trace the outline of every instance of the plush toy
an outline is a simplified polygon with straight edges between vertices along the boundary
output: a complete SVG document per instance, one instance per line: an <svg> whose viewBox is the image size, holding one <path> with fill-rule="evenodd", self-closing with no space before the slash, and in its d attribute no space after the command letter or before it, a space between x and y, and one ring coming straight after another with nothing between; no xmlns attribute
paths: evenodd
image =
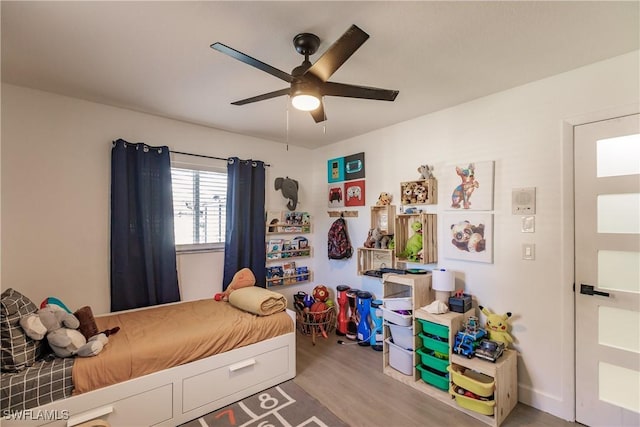
<svg viewBox="0 0 640 427"><path fill-rule="evenodd" d="M483 306L479 306L482 312L487 318L485 326L488 332L490 340L504 343L506 349L514 341L508 331L509 327L508 318L512 316L511 311L501 315L493 313Z"/></svg>
<svg viewBox="0 0 640 427"><path fill-rule="evenodd" d="M246 287L254 286L256 281L255 277L252 271L248 268L243 268L234 274L231 282L228 286L225 291L221 293L217 293L213 298L217 301L228 301L228 297L234 290Z"/></svg>
<svg viewBox="0 0 640 427"><path fill-rule="evenodd" d="M297 180L292 179L288 177L283 178L278 176L274 181L274 187L276 191L281 190L283 196L289 200L286 206L290 211L294 211L296 209L298 201L298 196L299 184Z"/></svg>
<svg viewBox="0 0 640 427"><path fill-rule="evenodd" d="M452 239L452 244L462 251L475 252L483 252L486 248L486 241L484 237L484 224L473 225L467 220L451 225Z"/></svg>
<svg viewBox="0 0 640 427"><path fill-rule="evenodd" d="M367 237L363 245L366 248L374 248L375 244L375 240L373 236L374 230L376 229L370 229L368 233Z"/></svg>
<svg viewBox="0 0 640 427"><path fill-rule="evenodd" d="M84 336L78 329L80 322L73 314L69 313L59 305L55 304L49 304L40 309L38 312L20 319L20 324L30 338L37 340L41 340L46 336L49 345L53 351L58 357L65 358L74 356L87 357L94 356L101 352L104 346L108 343L108 339L106 335L102 333L96 335L87 340Z"/></svg>
<svg viewBox="0 0 640 427"><path fill-rule="evenodd" d="M416 220L411 226L414 233L408 240L404 251L401 255L411 261L419 261L420 259L422 248L422 223Z"/></svg>
<svg viewBox="0 0 640 427"><path fill-rule="evenodd" d="M425 180L433 177L433 171L434 167L426 164L418 167L417 171L420 173L421 177L420 179Z"/></svg>
<svg viewBox="0 0 640 427"><path fill-rule="evenodd" d="M414 189L414 196L417 204L422 204L426 203L427 195L427 191L426 187L420 184L417 184Z"/></svg>
<svg viewBox="0 0 640 427"><path fill-rule="evenodd" d="M378 199L376 203L376 206L387 206L391 204L392 199L392 195L386 192L381 192Z"/></svg>

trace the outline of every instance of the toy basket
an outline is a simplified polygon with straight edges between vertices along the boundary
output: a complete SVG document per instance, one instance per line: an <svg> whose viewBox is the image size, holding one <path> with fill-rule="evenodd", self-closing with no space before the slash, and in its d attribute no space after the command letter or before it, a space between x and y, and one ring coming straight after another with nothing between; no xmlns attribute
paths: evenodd
<svg viewBox="0 0 640 427"><path fill-rule="evenodd" d="M330 306L326 310L318 312L307 312L296 309L296 325L299 332L312 337L312 341L315 346L315 336L322 336L326 338L328 334L332 332L335 327L336 321L336 317L335 306Z"/></svg>

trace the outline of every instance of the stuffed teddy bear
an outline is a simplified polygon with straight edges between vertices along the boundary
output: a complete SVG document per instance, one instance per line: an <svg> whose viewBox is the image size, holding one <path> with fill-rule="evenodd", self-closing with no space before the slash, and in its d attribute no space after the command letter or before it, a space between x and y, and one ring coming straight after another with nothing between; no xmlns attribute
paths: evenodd
<svg viewBox="0 0 640 427"><path fill-rule="evenodd" d="M243 268L235 273L230 284L228 286L225 291L221 293L217 293L213 298L217 301L228 301L229 296L234 290L246 287L254 286L256 281L255 277L252 271L248 268Z"/></svg>
<svg viewBox="0 0 640 427"><path fill-rule="evenodd" d="M392 200L392 195L386 192L381 192L378 199L376 203L376 206L389 206Z"/></svg>
<svg viewBox="0 0 640 427"><path fill-rule="evenodd" d="M488 331L489 337L490 340L504 343L505 348L509 348L509 344L513 343L513 339L508 331L509 325L507 321L509 317L511 317L512 313L508 312L502 315L496 314L493 313L483 306L479 306L480 309L487 318L485 326Z"/></svg>
<svg viewBox="0 0 640 427"><path fill-rule="evenodd" d="M39 341L46 337L50 347L57 356L63 358L76 356L88 357L98 355L108 342L107 336L101 332L87 340L78 329L80 322L73 314L69 313L57 304L48 304L41 308L38 312L20 319L20 324L29 338Z"/></svg>

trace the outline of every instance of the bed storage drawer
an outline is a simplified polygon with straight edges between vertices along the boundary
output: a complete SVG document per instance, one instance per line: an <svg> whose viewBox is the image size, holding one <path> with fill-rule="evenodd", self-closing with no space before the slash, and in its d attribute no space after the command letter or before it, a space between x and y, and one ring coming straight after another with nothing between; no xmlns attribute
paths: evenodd
<svg viewBox="0 0 640 427"><path fill-rule="evenodd" d="M259 383L286 373L289 365L289 355L287 347L281 347L254 356L250 356L212 370L187 378L183 382L183 412L189 411L232 394Z"/></svg>
<svg viewBox="0 0 640 427"><path fill-rule="evenodd" d="M137 394L128 397L103 406L92 409L81 413L75 414L67 421L66 426L74 426L95 419L102 419L107 421L113 426L150 426L172 418L173 416L172 404L173 384L166 384L166 385Z"/></svg>

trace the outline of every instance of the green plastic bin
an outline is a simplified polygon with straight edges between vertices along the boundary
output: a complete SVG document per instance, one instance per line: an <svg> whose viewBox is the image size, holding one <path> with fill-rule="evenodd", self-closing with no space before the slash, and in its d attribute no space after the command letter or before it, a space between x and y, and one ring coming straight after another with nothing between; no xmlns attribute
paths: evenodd
<svg viewBox="0 0 640 427"><path fill-rule="evenodd" d="M430 350L432 350L442 354L449 354L449 342L438 337L430 336L420 332L419 336L422 340L423 346Z"/></svg>
<svg viewBox="0 0 640 427"><path fill-rule="evenodd" d="M448 340L449 336L449 327L445 326L421 319L418 318L418 320L422 326L422 333L433 335Z"/></svg>
<svg viewBox="0 0 640 427"><path fill-rule="evenodd" d="M435 356L433 351L425 348L419 348L416 352L420 357L422 364L426 366L434 369L440 372L444 373L448 372L449 360L447 359L442 359Z"/></svg>
<svg viewBox="0 0 640 427"><path fill-rule="evenodd" d="M425 382L438 388L445 391L449 390L449 377L447 373L441 373L436 371L421 364L419 364L416 368L420 371L421 379Z"/></svg>

